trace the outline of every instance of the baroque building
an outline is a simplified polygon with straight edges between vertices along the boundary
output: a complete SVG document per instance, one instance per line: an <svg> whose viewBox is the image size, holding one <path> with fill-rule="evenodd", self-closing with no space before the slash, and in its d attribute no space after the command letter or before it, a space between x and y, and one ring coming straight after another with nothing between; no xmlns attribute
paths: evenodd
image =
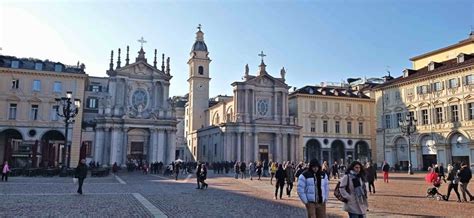
<svg viewBox="0 0 474 218"><path fill-rule="evenodd" d="M408 167L408 153L411 152L411 161L414 169L426 169L434 163L441 163L446 164L456 162L474 163L474 157L474 37L474 32L468 38L452 45L442 48L411 58L413 69L404 70L403 75L388 82L376 88L375 93L377 109L377 151L378 160L386 160L393 165L397 164L404 168ZM401 134L398 122L407 116L416 119L417 131L412 137L406 137ZM412 146L410 151L406 148L409 142Z"/></svg>
<svg viewBox="0 0 474 218"><path fill-rule="evenodd" d="M168 163L175 160L176 154L176 119L173 102L169 97L169 89L171 80L169 58L166 59L166 68L164 53L162 57L160 69L158 65L156 48L152 65L147 60L142 46L134 63L130 63L129 56L129 49L127 45L127 52L124 65L122 65L120 55L121 49L118 50L118 59L114 68L113 51L111 53L111 61L107 74L108 78L98 78L90 77L88 81L88 88L85 94L87 104L85 112L83 141L85 146L90 147L88 154L91 159L104 165L111 165L115 162L119 165L124 165L128 159L133 159L150 162L160 162ZM146 42L141 38L140 43Z"/></svg>
<svg viewBox="0 0 474 218"><path fill-rule="evenodd" d="M60 98L65 96L67 91L72 91L72 99L79 99L83 102L84 85L88 75L84 71L85 65L71 66L47 60L41 60L30 58L19 58L11 56L0 56L0 100L0 162L7 160L15 167L37 167L58 166L66 156L65 138L71 146L70 155L70 166L76 166L78 162L81 140L81 128L82 110L80 110L75 118L76 122L69 125L68 136L65 136L65 124L63 119L57 115L56 110L58 106L54 98Z"/></svg>
<svg viewBox="0 0 474 218"><path fill-rule="evenodd" d="M289 96L289 107L290 115L295 116L302 127L299 138L301 151L299 160L309 161L314 158L332 163L336 161L345 164L349 163L353 160L368 161L375 157L376 152L375 139L375 100L370 97L370 93L363 93L375 84L364 83L353 87L343 84L331 84L323 83L319 86L313 86L309 85L295 90Z"/></svg>
<svg viewBox="0 0 474 218"><path fill-rule="evenodd" d="M249 66L245 67L244 77L243 81L237 81L232 84L234 96L218 96L209 100L209 83L210 79L209 66L211 61L207 47L204 41L204 34L199 26L196 36L196 40L191 50L189 63L189 94L185 112L185 133L187 140L187 144L195 160L204 161L267 161L271 160L276 161L297 160L299 151L297 146L299 138L299 128L295 122L294 118L288 115L288 91L289 87L285 82L285 69L281 70L279 79L272 76L266 71L266 66L263 60L263 53L261 54L262 60L256 75L249 75Z"/></svg>

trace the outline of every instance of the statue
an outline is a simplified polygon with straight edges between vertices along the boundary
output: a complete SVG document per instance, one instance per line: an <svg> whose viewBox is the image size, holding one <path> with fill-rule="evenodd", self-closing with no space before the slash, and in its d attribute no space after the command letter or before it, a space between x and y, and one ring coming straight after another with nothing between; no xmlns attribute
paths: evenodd
<svg viewBox="0 0 474 218"><path fill-rule="evenodd" d="M284 67L283 66L280 72L282 80L283 79L285 79L285 77L286 71Z"/></svg>
<svg viewBox="0 0 474 218"><path fill-rule="evenodd" d="M249 74L249 68L247 63L245 66L245 76L247 77Z"/></svg>

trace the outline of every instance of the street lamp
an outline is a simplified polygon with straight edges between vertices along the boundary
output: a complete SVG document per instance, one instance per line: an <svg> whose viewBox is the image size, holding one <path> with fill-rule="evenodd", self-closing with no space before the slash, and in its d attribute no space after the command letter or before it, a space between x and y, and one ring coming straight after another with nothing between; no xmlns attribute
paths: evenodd
<svg viewBox="0 0 474 218"><path fill-rule="evenodd" d="M56 98L55 99L57 105L56 110L57 115L63 118L64 118L65 128L65 145L64 145L67 150L67 162L65 156L62 157L62 161L63 167L66 162L66 167L69 168L70 166L70 158L71 148L68 144L68 128L70 123L74 123L75 122L74 117L78 114L81 103L80 99L74 99L74 105L71 104L73 104L72 99L72 94L71 90L66 92L66 97ZM61 105L62 109L60 110L59 108Z"/></svg>
<svg viewBox="0 0 474 218"><path fill-rule="evenodd" d="M416 119L408 115L406 115L406 119L402 121L403 120L399 120L399 124L401 131L405 137L406 135L408 139L408 174L412 175L413 174L412 170L411 155L411 148L410 135L411 135L416 132Z"/></svg>

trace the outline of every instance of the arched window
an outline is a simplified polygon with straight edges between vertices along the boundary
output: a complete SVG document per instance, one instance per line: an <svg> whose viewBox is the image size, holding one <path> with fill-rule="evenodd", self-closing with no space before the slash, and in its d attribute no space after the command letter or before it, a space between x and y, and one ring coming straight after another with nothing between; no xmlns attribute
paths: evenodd
<svg viewBox="0 0 474 218"><path fill-rule="evenodd" d="M198 71L199 75L203 75L204 71L204 70L203 66L199 66L198 69Z"/></svg>

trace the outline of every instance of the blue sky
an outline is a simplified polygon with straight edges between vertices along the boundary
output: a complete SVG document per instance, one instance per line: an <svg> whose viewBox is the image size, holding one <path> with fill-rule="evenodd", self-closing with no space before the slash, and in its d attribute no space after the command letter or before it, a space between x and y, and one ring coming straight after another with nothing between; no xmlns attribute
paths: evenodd
<svg viewBox="0 0 474 218"><path fill-rule="evenodd" d="M171 58L171 70L172 78L170 95L183 95L187 93L188 60L190 49L194 41L197 24L201 22L212 61L210 69L211 81L210 95L232 94L231 82L242 79L245 64L249 64L250 72L255 74L260 60L257 55L262 49L267 55L265 61L268 73L278 77L281 67L287 68L287 83L294 87L318 84L324 81L338 82L349 77L379 77L385 75L388 65L393 76L399 76L404 68L411 68L410 57L455 43L467 37L474 23L474 2L466 0L441 1L435 0L413 0L295 1L170 1L74 1L7 1L0 3L0 54L55 60L68 64L74 64L80 61L86 64L86 72L93 76L104 76L109 64L110 50L125 49L129 44L132 61L136 57L140 44L136 41L142 36L148 41L144 46L149 63L153 61L153 50L158 48L158 53L164 53ZM125 55L122 51L122 64Z"/></svg>

